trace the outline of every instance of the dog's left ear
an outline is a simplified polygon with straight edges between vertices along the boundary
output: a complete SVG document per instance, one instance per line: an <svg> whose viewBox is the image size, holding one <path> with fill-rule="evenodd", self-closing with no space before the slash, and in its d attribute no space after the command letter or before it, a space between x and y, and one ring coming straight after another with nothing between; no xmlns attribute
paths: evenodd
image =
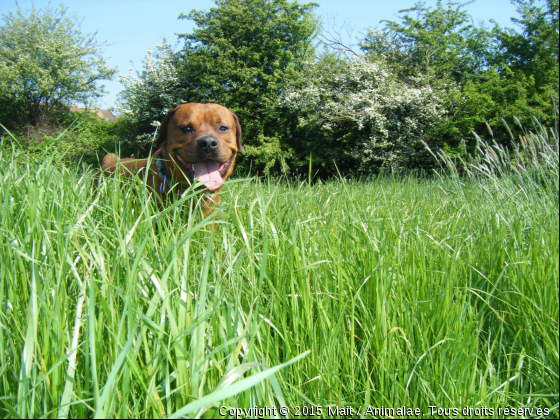
<svg viewBox="0 0 560 420"><path fill-rule="evenodd" d="M236 136L237 144L238 152L239 150L242 154L246 153L244 148L241 143L241 133L242 133L240 124L238 118L233 112L232 114L234 117L236 125Z"/></svg>
<svg viewBox="0 0 560 420"><path fill-rule="evenodd" d="M179 107L176 107L168 111L162 122L160 127L158 136L156 141L155 144L159 146L167 139L167 132L168 126L170 121L173 117L178 108Z"/></svg>

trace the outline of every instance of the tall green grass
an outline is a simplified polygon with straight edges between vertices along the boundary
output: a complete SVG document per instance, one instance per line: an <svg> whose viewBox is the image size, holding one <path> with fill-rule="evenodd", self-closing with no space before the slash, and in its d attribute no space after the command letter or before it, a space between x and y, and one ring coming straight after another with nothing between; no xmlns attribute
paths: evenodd
<svg viewBox="0 0 560 420"><path fill-rule="evenodd" d="M55 144L35 161L25 163L25 155L5 137L0 149L0 414L7 418L57 417L88 418L220 417L220 408L289 407L289 417L317 414L333 418L335 407L349 407L362 417L371 408L417 407L425 417L512 417L502 409L528 409L524 417L558 417L559 381L558 136L543 132L527 135L515 153L481 143L479 153L469 161L455 162L441 154L442 170L433 180L392 176L360 181L343 180L316 183L246 179L229 183L224 189L222 209L211 221L201 218L195 191L187 191L172 205L160 208L139 180L112 178L93 189L93 170L59 164ZM375 417L402 417L397 413L377 413Z"/></svg>

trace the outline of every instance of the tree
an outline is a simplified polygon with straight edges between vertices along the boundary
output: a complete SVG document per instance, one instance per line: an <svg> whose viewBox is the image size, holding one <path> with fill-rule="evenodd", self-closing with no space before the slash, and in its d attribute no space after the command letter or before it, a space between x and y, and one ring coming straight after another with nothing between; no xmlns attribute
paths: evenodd
<svg viewBox="0 0 560 420"><path fill-rule="evenodd" d="M558 0L546 0L544 6L537 6L535 0L511 0L516 5L519 16L511 19L521 30L494 26L492 33L493 42L496 47L488 56L491 67L481 74L472 75L461 85L461 97L455 104L455 123L466 130L492 137L498 142L506 145L516 140L510 136L518 125L513 123L515 118L525 127L533 127L533 118L537 118L544 126L553 126L555 122L554 104L558 104L558 63L559 53ZM492 132L486 130L487 123L491 126Z"/></svg>
<svg viewBox="0 0 560 420"><path fill-rule="evenodd" d="M98 85L98 81L111 79L117 70L107 66L101 51L102 46L95 41L95 34L83 35L74 18L68 18L65 7L61 5L55 9L33 9L26 15L19 7L15 14L11 12L3 16L3 24L0 28L0 105L0 117L5 125L10 122L5 120L7 112L12 111L20 124L29 124L36 125L41 122L56 110L76 102L85 103L104 94L102 85Z"/></svg>
<svg viewBox="0 0 560 420"><path fill-rule="evenodd" d="M305 63L314 57L313 42L317 27L316 19L312 12L314 4L301 5L284 0L216 0L216 7L207 12L194 11L181 17L192 20L197 24L192 34L179 35L185 42L180 63L180 69L184 81L183 85L191 98L198 101L216 101L230 108L238 115L243 126L247 153L257 167L268 171L276 165L276 169L291 153L280 139L285 137L288 123L277 109L280 99L284 96L285 82L301 76Z"/></svg>
<svg viewBox="0 0 560 420"><path fill-rule="evenodd" d="M287 81L302 77L306 62L312 60L314 55L313 43L318 23L312 12L314 4L303 5L285 0L216 0L215 6L206 12L194 10L179 18L193 20L196 26L192 33L178 35L185 45L176 53L164 46L149 54L145 60L143 70L134 76L130 74L122 79L126 87L121 95L121 108L143 129L149 131L150 125L162 119L167 109L181 102L217 102L229 108L238 115L242 125L245 148L254 168L258 170L280 170L280 166L292 153L284 139L295 124L280 113L278 107L284 95Z"/></svg>
<svg viewBox="0 0 560 420"><path fill-rule="evenodd" d="M382 30L371 30L361 46L368 57L383 58L404 82L409 76L423 76L430 84L445 91L444 106L449 115L436 130L440 139L449 147L463 150L459 143L466 140L467 146L475 147L476 142L473 131L484 137L492 137L501 144L509 144L512 140L510 131L504 124L504 120L511 124L515 116L527 127L531 127L531 117L538 117L546 126L553 123L552 101L558 101L558 0L546 0L546 7L537 7L535 0L514 0L522 17L511 19L521 27L521 32L496 26L491 30L471 25L472 20L464 8L465 4L448 1L445 7L440 0L434 9L425 7L423 3L419 3L413 8L401 11L403 15L400 22L385 21ZM487 130L487 124L491 125L492 131Z"/></svg>
<svg viewBox="0 0 560 420"><path fill-rule="evenodd" d="M427 76L431 83L445 83L449 80L459 82L474 74L479 74L488 68L488 55L492 48L490 33L482 27L477 27L472 24L472 19L463 7L468 3L447 2L446 7L438 0L435 8L427 7L421 1L412 8L401 10L401 22L383 20L384 26L381 30L370 30L361 45L367 56L373 56L385 59L392 67L398 69L400 76Z"/></svg>
<svg viewBox="0 0 560 420"><path fill-rule="evenodd" d="M521 72L527 77L532 77L535 82L534 90L549 96L553 95L558 101L559 79L559 0L546 0L544 7L537 6L535 0L513 0L521 17L511 19L521 30L520 32L507 28L503 29L496 27L494 33L500 44L500 48L495 60L498 65L506 65L514 72Z"/></svg>

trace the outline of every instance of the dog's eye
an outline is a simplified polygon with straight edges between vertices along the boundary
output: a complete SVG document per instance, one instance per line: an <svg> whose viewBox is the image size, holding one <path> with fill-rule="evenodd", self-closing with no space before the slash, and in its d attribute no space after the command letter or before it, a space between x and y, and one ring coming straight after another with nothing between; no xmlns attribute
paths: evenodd
<svg viewBox="0 0 560 420"><path fill-rule="evenodd" d="M228 132L230 130L229 127L221 125L218 129L219 132L224 133Z"/></svg>
<svg viewBox="0 0 560 420"><path fill-rule="evenodd" d="M192 127L190 126L183 126L185 127L181 127L181 131L184 133L192 133L194 131Z"/></svg>

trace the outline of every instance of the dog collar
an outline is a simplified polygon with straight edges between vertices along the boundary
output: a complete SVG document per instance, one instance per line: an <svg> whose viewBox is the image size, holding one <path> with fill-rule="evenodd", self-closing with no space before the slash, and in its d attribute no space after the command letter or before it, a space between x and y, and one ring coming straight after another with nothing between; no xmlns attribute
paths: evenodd
<svg viewBox="0 0 560 420"><path fill-rule="evenodd" d="M162 156L162 152L160 151L155 160L155 164L157 172L158 178L158 192L161 194L167 189L171 188L170 180L166 172L165 167Z"/></svg>

